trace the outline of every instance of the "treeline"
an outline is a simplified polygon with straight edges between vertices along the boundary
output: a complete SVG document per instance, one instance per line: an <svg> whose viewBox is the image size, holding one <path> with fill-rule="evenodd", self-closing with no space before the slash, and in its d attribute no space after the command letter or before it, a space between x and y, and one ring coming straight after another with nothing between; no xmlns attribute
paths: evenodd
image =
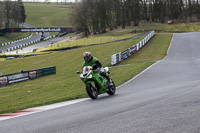
<svg viewBox="0 0 200 133"><path fill-rule="evenodd" d="M75 5L72 13L70 19L73 25L77 29L81 29L85 32L85 36L91 33L97 34L95 33L105 33L108 28L111 30L114 28L120 27L124 28L131 25L138 26L140 21L159 22L164 23L170 19L175 19L183 22L200 19L200 5L199 0L82 0Z"/></svg>
<svg viewBox="0 0 200 133"><path fill-rule="evenodd" d="M0 2L0 28L9 28L11 26L12 28L13 24L15 26L20 24L18 23L24 23L26 18L25 10L22 0L18 0L16 1L4 1Z"/></svg>

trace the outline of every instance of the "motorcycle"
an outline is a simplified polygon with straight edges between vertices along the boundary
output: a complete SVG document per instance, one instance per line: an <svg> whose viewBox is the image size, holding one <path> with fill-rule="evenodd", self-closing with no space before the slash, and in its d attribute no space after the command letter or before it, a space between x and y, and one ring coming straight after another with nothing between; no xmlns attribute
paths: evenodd
<svg viewBox="0 0 200 133"><path fill-rule="evenodd" d="M113 80L109 81L105 77L100 74L100 72L94 72L93 67L89 66L85 66L84 68L83 66L83 71L81 75L80 76L81 79L86 86L86 90L88 95L91 99L97 99L100 94L106 93L110 95L114 95L116 91L116 88L114 83ZM104 71L106 71L109 75L110 71L109 73L109 69L110 68L106 67L102 69L104 69ZM77 71L77 74L79 74L82 72Z"/></svg>

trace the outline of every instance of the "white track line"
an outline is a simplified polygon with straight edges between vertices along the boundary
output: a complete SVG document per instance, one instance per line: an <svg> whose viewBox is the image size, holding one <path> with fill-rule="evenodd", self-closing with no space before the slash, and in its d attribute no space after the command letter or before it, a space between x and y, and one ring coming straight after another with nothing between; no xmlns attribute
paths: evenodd
<svg viewBox="0 0 200 133"><path fill-rule="evenodd" d="M19 117L28 115L36 113L45 111L61 107L70 105L81 102L85 101L91 98L84 98L80 99L69 101L58 103L53 104L49 105L43 106L32 108L30 108L22 111L31 110L38 110L36 111L27 113L15 116L12 116L0 117L0 121L1 121L5 120Z"/></svg>
<svg viewBox="0 0 200 133"><path fill-rule="evenodd" d="M130 82L134 80L145 72L151 68L155 65L159 63L160 61L161 60L158 61L147 68L137 75L135 76L134 77L123 84L117 87L117 89L122 87Z"/></svg>
<svg viewBox="0 0 200 133"><path fill-rule="evenodd" d="M169 48L168 47L167 56L169 52L169 51L171 48L172 42L174 38L174 34L173 33L172 37Z"/></svg>

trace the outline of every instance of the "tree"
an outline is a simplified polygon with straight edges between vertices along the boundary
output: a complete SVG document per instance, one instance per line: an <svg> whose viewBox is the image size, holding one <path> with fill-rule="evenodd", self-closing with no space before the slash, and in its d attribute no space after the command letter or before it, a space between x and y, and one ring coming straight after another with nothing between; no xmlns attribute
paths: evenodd
<svg viewBox="0 0 200 133"><path fill-rule="evenodd" d="M174 19L181 20L185 17L185 21L188 17L196 16L196 18L200 19L200 9L199 0L81 0L81 2L76 3L76 7L71 16L71 20L73 20L73 25L77 28L82 28L86 35L90 34L91 31L93 34L100 33L105 33L108 29L112 30L114 27L117 28L120 26L124 28L132 23L136 26L138 26L141 19L142 20L160 22L164 23L166 19Z"/></svg>
<svg viewBox="0 0 200 133"><path fill-rule="evenodd" d="M86 36L90 34L89 27L89 19L87 7L87 2L89 1L85 0L81 2L75 5L77 6L74 7L74 11L71 13L70 20L72 23L72 24L75 28L75 29L84 31L85 35Z"/></svg>
<svg viewBox="0 0 200 133"><path fill-rule="evenodd" d="M22 0L18 0L18 5L20 14L19 12L20 17L19 15L19 21L23 23L25 23L26 17L25 8L23 4Z"/></svg>
<svg viewBox="0 0 200 133"><path fill-rule="evenodd" d="M26 18L25 10L22 0L14 1L6 0L8 1L5 1L1 2L0 7L0 28L2 27L2 23L4 23L4 27L7 28L11 27L9 26L14 26L19 24L20 23L24 23Z"/></svg>
<svg viewBox="0 0 200 133"><path fill-rule="evenodd" d="M2 20L3 16L3 7L1 3L0 6L0 30L2 28L3 24L3 18Z"/></svg>
<svg viewBox="0 0 200 133"><path fill-rule="evenodd" d="M10 24L12 25L15 26L13 25L18 25L19 27L20 20L19 19L21 15L20 12L19 7L17 2L12 2L12 7L11 16L10 20L11 19L15 22Z"/></svg>
<svg viewBox="0 0 200 133"><path fill-rule="evenodd" d="M11 16L12 6L12 2L10 1L5 1L4 6L4 16L5 28L9 28L11 19L12 14Z"/></svg>

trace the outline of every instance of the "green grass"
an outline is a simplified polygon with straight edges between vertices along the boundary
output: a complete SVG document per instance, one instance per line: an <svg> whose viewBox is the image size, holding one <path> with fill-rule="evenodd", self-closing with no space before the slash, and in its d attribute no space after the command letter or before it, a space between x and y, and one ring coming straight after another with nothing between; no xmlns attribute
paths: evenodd
<svg viewBox="0 0 200 133"><path fill-rule="evenodd" d="M199 22L195 22L193 23L186 23L170 24L140 24L139 26L135 27L133 27L133 29L138 31L145 30L149 31L150 30L159 30L165 32L174 32L172 33L177 32L196 32L200 31L200 24Z"/></svg>
<svg viewBox="0 0 200 133"><path fill-rule="evenodd" d="M26 14L27 18L25 23L38 27L67 27L71 25L69 21L70 21L68 15L71 11L73 9L69 8L69 5L60 5L54 4L36 3L24 3Z"/></svg>
<svg viewBox="0 0 200 133"><path fill-rule="evenodd" d="M167 52L166 50L168 49L168 44L169 46L172 36L172 34L170 33L157 33L159 34L155 34L155 37L151 39L149 44L152 44L153 42L153 45L149 45L144 47L140 50L140 52L144 53L143 54L139 53L139 54L137 53L133 56L132 56L129 58L120 63L120 65L127 64L135 63L140 62L145 62L149 61L160 60L165 56ZM148 48L148 50L145 49ZM145 52L141 52L143 51L145 51ZM157 54L154 54L155 53ZM142 59L144 60L141 60Z"/></svg>
<svg viewBox="0 0 200 133"><path fill-rule="evenodd" d="M76 40L75 41L73 36L71 39L66 39L55 44L51 46L43 48L41 48L37 51L42 51L54 49L59 49L68 47L81 46L93 44L103 43L107 42L114 41L122 39L129 38L138 34L141 34L139 33L135 34L131 33L131 30L133 29L125 29L121 30L117 30L109 31L109 32L105 34L93 35L88 37L88 38L86 37Z"/></svg>
<svg viewBox="0 0 200 133"><path fill-rule="evenodd" d="M77 70L81 70L81 66L83 61L82 55L84 51L89 51L102 62L103 66L109 66L111 59L111 55L124 50L139 42L141 38L130 40L128 41L102 45L73 50L62 52L57 52L47 55L40 55L38 56L19 59L4 61L0 62L0 69L3 74L6 74L18 72L20 69L25 70L30 70L50 66L57 66L57 74L55 75L48 76L33 80L14 84L3 87L0 88L0 113L5 113L28 108L31 107L43 105L69 100L85 97L88 97L86 93L84 85L77 74L75 73ZM121 67L115 67L111 68L111 77L115 81L116 85L120 85L152 64L154 62L143 62L141 63L137 63ZM127 63L134 62L134 57L138 61L143 61L147 59L147 55L148 51L152 51L160 38L164 36L167 37L172 35L170 34L160 34L155 36L155 38L151 40L150 44L145 47L142 51L137 53L136 56L132 56L132 61ZM169 45L167 42L161 43L159 49L166 49L162 51L166 51ZM157 56L163 57L166 53L153 52L152 59L155 57L157 60Z"/></svg>

